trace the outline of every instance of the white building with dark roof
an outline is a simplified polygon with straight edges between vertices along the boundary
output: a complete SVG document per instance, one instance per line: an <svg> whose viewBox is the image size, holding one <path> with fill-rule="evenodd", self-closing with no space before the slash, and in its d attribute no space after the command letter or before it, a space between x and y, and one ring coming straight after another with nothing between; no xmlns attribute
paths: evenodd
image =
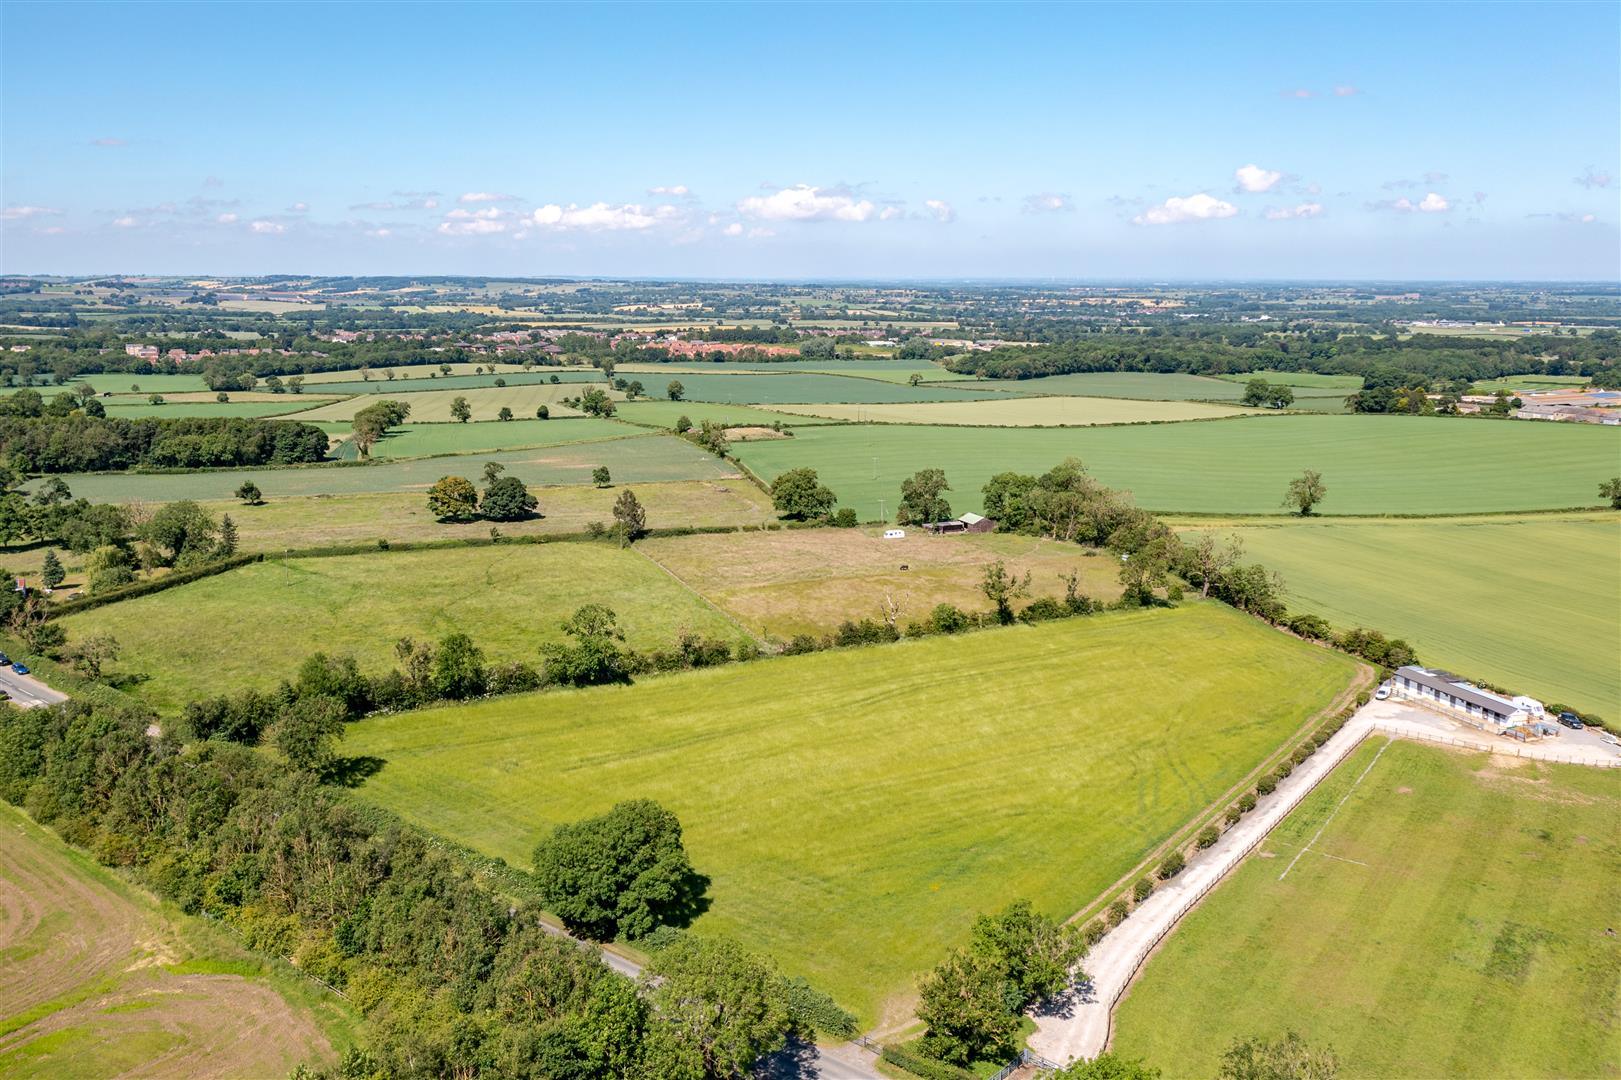
<svg viewBox="0 0 1621 1080"><path fill-rule="evenodd" d="M1486 690L1447 672L1415 666L1404 666L1390 679L1394 695L1435 707L1481 726L1496 730L1537 721L1545 717L1542 702L1526 696L1506 697Z"/></svg>

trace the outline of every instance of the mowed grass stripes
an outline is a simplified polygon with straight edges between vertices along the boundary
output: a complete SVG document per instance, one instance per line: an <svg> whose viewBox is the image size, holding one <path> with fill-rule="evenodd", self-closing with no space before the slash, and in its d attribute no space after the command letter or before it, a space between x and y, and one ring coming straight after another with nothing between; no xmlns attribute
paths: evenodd
<svg viewBox="0 0 1621 1080"><path fill-rule="evenodd" d="M646 680L630 687L544 693L367 720L349 730L344 752L381 757L387 764L357 794L519 867L550 828L632 798L656 798L680 815L695 864L713 877L713 908L698 923L771 953L789 973L807 976L870 1021L965 933L975 914L1026 896L1046 911L1065 916L1092 899L1192 815L1220 795L1350 682L1355 668L1347 657L1297 641L1212 602L768 661Z"/></svg>

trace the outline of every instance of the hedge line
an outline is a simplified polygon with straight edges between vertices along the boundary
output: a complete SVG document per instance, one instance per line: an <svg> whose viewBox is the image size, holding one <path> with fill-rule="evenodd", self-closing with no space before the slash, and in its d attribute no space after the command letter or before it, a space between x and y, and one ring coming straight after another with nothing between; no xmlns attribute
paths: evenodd
<svg viewBox="0 0 1621 1080"><path fill-rule="evenodd" d="M173 572L160 577L137 582L102 593L89 595L75 600L69 600L50 608L49 615L54 618L157 592L229 571L266 558L261 552L235 555L202 566Z"/></svg>
<svg viewBox="0 0 1621 1080"><path fill-rule="evenodd" d="M900 1046L889 1045L884 1048L880 1055L880 1060L906 1071L925 1080L976 1080L976 1074L964 1069L926 1057Z"/></svg>

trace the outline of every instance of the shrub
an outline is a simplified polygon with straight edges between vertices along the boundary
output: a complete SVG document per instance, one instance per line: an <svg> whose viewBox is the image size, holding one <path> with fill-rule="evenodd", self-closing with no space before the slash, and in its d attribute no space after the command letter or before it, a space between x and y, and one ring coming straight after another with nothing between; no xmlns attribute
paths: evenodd
<svg viewBox="0 0 1621 1080"><path fill-rule="evenodd" d="M901 1046L885 1046L880 1055L880 1060L926 1080L974 1080L975 1074L959 1067L932 1059Z"/></svg>
<svg viewBox="0 0 1621 1080"><path fill-rule="evenodd" d="M1029 623L1065 618L1072 613L1061 601L1051 597L1041 597L1029 604L1019 615L1020 620Z"/></svg>
<svg viewBox="0 0 1621 1080"><path fill-rule="evenodd" d="M818 641L812 636L808 634L800 634L794 636L788 643L784 645L781 651L783 655L797 655L815 652L820 648Z"/></svg>
<svg viewBox="0 0 1621 1080"><path fill-rule="evenodd" d="M929 627L933 632L949 634L960 632L969 628L972 620L968 615L949 603L941 603L934 608L929 619Z"/></svg>
<svg viewBox="0 0 1621 1080"><path fill-rule="evenodd" d="M830 996L814 988L803 978L783 979L783 984L790 1014L798 1027L809 1029L840 1039L848 1039L857 1034L856 1018L841 1008Z"/></svg>
<svg viewBox="0 0 1621 1080"><path fill-rule="evenodd" d="M1118 926L1129 914L1130 908L1124 898L1113 902L1110 906L1107 913L1107 920L1110 927Z"/></svg>
<svg viewBox="0 0 1621 1080"><path fill-rule="evenodd" d="M1312 640L1326 640L1332 636L1332 629L1325 620L1314 614L1301 613L1290 618L1287 623L1288 629L1300 636Z"/></svg>
<svg viewBox="0 0 1621 1080"><path fill-rule="evenodd" d="M1280 781L1288 776L1292 773L1294 767L1292 762L1286 760L1281 762L1275 767L1273 775Z"/></svg>
<svg viewBox="0 0 1621 1080"><path fill-rule="evenodd" d="M1195 841L1197 848L1202 850L1213 846L1219 838L1220 834L1219 830L1213 825L1208 825L1199 832Z"/></svg>
<svg viewBox="0 0 1621 1080"><path fill-rule="evenodd" d="M1269 795L1274 792L1277 786L1277 778L1270 774L1262 777L1257 781L1256 790L1258 794L1262 796Z"/></svg>
<svg viewBox="0 0 1621 1080"><path fill-rule="evenodd" d="M1082 931L1081 937L1089 948L1096 945L1108 933L1108 928L1102 920L1095 919L1087 924Z"/></svg>
<svg viewBox="0 0 1621 1080"><path fill-rule="evenodd" d="M1157 870L1157 876L1162 880L1168 880L1181 872L1186 867L1186 860L1180 850L1172 850L1161 862Z"/></svg>
<svg viewBox="0 0 1621 1080"><path fill-rule="evenodd" d="M1257 800L1255 795L1251 793L1245 793L1238 799L1238 808L1241 813L1247 813L1253 810L1257 804Z"/></svg>
<svg viewBox="0 0 1621 1080"><path fill-rule="evenodd" d="M1235 804L1227 809L1224 816L1226 822L1229 826L1238 822L1241 818L1244 812L1239 806Z"/></svg>
<svg viewBox="0 0 1621 1080"><path fill-rule="evenodd" d="M1317 747L1315 742L1311 740L1307 740L1297 748L1291 756L1290 760L1293 765L1297 766L1302 763L1314 754Z"/></svg>
<svg viewBox="0 0 1621 1080"><path fill-rule="evenodd" d="M1140 903L1148 898L1152 893L1155 887L1154 881L1151 878L1145 877L1138 880L1133 888L1133 896L1134 900Z"/></svg>
<svg viewBox="0 0 1621 1080"><path fill-rule="evenodd" d="M1366 691L1362 691L1357 694L1355 701L1358 708L1362 707L1368 704L1371 699L1371 695Z"/></svg>
<svg viewBox="0 0 1621 1080"><path fill-rule="evenodd" d="M858 622L844 621L832 637L832 644L839 646L863 645L892 642L899 639L899 634L893 626L870 619L863 619Z"/></svg>

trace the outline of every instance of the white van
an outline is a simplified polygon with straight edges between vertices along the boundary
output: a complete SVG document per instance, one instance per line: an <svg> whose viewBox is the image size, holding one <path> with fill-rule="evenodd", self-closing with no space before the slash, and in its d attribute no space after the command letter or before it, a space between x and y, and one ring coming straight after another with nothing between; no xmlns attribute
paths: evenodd
<svg viewBox="0 0 1621 1080"><path fill-rule="evenodd" d="M905 538L906 534L903 529L896 528L886 529L883 535L883 539L900 539Z"/></svg>

